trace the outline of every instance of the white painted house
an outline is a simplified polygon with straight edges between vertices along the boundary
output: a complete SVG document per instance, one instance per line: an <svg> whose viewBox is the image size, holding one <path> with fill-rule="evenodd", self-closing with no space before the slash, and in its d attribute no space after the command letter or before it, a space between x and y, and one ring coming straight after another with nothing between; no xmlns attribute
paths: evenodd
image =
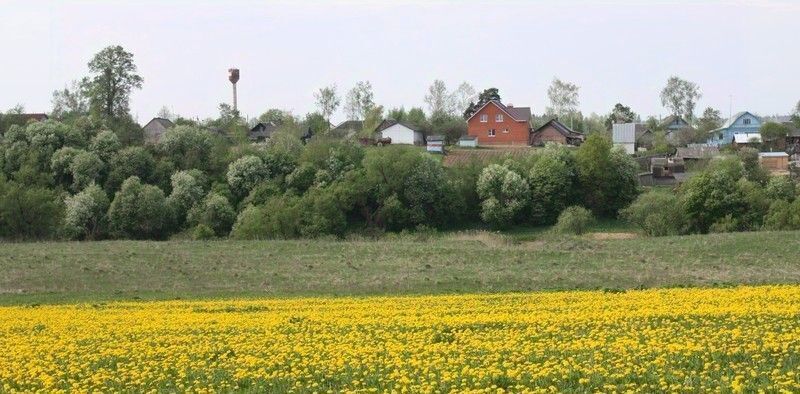
<svg viewBox="0 0 800 394"><path fill-rule="evenodd" d="M392 144L424 145L424 136L422 131L415 127L406 123L388 119L386 119L377 127L376 132L378 138L390 138Z"/></svg>

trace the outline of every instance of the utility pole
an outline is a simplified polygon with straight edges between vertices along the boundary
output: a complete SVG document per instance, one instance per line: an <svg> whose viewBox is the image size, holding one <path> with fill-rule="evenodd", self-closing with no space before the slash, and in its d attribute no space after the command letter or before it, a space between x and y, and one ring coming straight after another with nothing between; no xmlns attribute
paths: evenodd
<svg viewBox="0 0 800 394"><path fill-rule="evenodd" d="M729 95L729 120L732 116L732 95Z"/></svg>

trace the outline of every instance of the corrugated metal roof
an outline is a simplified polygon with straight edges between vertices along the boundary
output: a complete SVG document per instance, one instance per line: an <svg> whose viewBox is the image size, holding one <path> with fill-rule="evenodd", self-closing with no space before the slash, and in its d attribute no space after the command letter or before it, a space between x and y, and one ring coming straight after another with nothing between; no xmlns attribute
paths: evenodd
<svg viewBox="0 0 800 394"><path fill-rule="evenodd" d="M762 152L758 154L762 157L788 157L789 155L785 152Z"/></svg>
<svg viewBox="0 0 800 394"><path fill-rule="evenodd" d="M758 133L735 133L734 136L734 142L738 144L743 144L750 143L752 139L759 143L761 142L761 135Z"/></svg>

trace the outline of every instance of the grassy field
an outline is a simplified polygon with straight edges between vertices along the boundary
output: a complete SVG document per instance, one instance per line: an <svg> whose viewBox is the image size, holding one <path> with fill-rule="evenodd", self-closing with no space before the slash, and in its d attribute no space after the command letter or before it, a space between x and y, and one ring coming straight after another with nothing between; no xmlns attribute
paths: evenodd
<svg viewBox="0 0 800 394"><path fill-rule="evenodd" d="M238 297L263 297L475 293L545 290L609 289L756 284L800 283L800 259L797 255L800 232L768 232L629 239L603 239L600 232L579 238L564 237L533 231L517 230L503 236L486 232L470 232L439 235L427 240L415 240L413 235L372 241L301 240L295 241L182 241L156 242L116 241L78 243L13 243L0 245L0 304L22 304L112 300Z"/></svg>

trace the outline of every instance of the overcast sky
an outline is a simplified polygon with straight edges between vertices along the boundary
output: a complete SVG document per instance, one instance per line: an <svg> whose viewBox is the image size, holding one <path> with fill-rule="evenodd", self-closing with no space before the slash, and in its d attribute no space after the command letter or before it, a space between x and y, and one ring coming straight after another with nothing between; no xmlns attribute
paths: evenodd
<svg viewBox="0 0 800 394"><path fill-rule="evenodd" d="M376 102L385 106L423 106L425 92L433 79L443 79L451 89L466 80L478 89L497 86L504 101L519 106L531 106L534 114L541 114L547 104L546 90L554 76L580 85L580 108L585 113L608 113L615 102L622 102L641 115L664 115L658 94L671 74L699 83L703 94L697 109L713 106L727 116L732 95L733 111L748 110L763 114L788 113L800 98L800 1L718 2L675 1L553 2L376 2L355 1L327 2L169 1L2 1L0 8L0 109L5 110L20 102L30 112L50 112L52 91L87 74L88 59L105 46L119 44L133 53L145 86L132 95L131 110L141 123L148 121L163 105L184 116L205 118L216 115L218 103L232 101L227 68L240 67L239 109L250 118L269 108L283 108L299 115L315 110L313 92L321 86L336 84L341 96L360 79L372 81ZM344 120L341 109L333 120Z"/></svg>

